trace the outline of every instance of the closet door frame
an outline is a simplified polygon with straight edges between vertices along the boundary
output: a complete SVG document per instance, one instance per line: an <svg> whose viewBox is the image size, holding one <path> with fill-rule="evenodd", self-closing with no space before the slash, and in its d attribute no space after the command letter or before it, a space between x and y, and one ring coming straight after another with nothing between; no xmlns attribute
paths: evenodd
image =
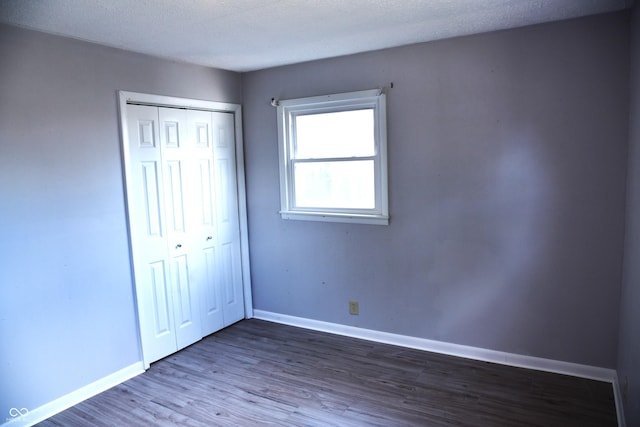
<svg viewBox="0 0 640 427"><path fill-rule="evenodd" d="M127 104L145 105L157 107L181 108L206 111L231 113L234 117L236 170L240 235L242 282L244 302L244 318L253 318L253 312L249 257L245 178L242 127L242 109L240 104L181 98L127 91L118 91L118 100L120 124L121 152L123 168L123 178L127 219L131 269L135 300L140 353L146 370L150 364L145 360L140 333L140 320L138 311L138 303L135 282L133 258L133 248L129 221L128 202L128 184L127 171L130 167L128 151L130 143L127 132L128 126L126 114Z"/></svg>

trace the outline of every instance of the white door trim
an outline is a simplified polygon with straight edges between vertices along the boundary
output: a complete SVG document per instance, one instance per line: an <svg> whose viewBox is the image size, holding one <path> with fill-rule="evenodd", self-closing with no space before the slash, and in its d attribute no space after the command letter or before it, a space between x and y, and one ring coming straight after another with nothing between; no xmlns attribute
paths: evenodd
<svg viewBox="0 0 640 427"><path fill-rule="evenodd" d="M128 156L124 151L129 145L127 131L126 104L140 104L161 107L174 107L217 112L225 112L234 114L236 167L240 237L244 304L245 318L253 318L253 309L249 258L245 179L242 125L242 107L238 104L182 98L126 91L118 91L118 99L121 137L122 141L122 154L124 187L126 201L127 181L126 171L130 168ZM132 247L130 231L128 229L130 251ZM130 255L132 276L133 281L133 260ZM141 341L140 342L140 354L143 355Z"/></svg>

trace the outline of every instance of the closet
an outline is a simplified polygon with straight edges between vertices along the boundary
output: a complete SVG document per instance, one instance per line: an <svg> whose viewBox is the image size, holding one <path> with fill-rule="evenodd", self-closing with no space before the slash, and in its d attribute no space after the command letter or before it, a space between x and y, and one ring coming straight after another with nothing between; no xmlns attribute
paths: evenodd
<svg viewBox="0 0 640 427"><path fill-rule="evenodd" d="M130 240L143 357L145 366L245 317L239 202L235 152L235 116L230 112L121 103L123 122L123 144Z"/></svg>

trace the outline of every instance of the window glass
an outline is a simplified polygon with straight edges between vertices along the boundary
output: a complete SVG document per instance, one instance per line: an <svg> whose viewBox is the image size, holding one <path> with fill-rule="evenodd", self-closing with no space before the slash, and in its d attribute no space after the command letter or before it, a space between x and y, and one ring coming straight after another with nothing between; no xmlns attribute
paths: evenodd
<svg viewBox="0 0 640 427"><path fill-rule="evenodd" d="M374 113L373 109L332 112L328 113L300 115L295 116L296 141L295 158L332 158L363 156L371 156L375 155L374 122Z"/></svg>
<svg viewBox="0 0 640 427"><path fill-rule="evenodd" d="M372 160L351 161L296 163L294 167L295 185L295 195L296 207L303 208L375 209L374 163L373 159Z"/></svg>

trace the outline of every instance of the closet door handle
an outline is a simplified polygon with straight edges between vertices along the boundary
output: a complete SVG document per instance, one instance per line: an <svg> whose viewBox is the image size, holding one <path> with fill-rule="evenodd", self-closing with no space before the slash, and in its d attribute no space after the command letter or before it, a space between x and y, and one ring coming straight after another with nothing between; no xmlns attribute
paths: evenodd
<svg viewBox="0 0 640 427"><path fill-rule="evenodd" d="M213 237L211 236L207 236L206 240L208 240L206 241L212 240Z"/></svg>
<svg viewBox="0 0 640 427"><path fill-rule="evenodd" d="M175 248L178 249L182 247L182 245L181 244L177 244Z"/></svg>

